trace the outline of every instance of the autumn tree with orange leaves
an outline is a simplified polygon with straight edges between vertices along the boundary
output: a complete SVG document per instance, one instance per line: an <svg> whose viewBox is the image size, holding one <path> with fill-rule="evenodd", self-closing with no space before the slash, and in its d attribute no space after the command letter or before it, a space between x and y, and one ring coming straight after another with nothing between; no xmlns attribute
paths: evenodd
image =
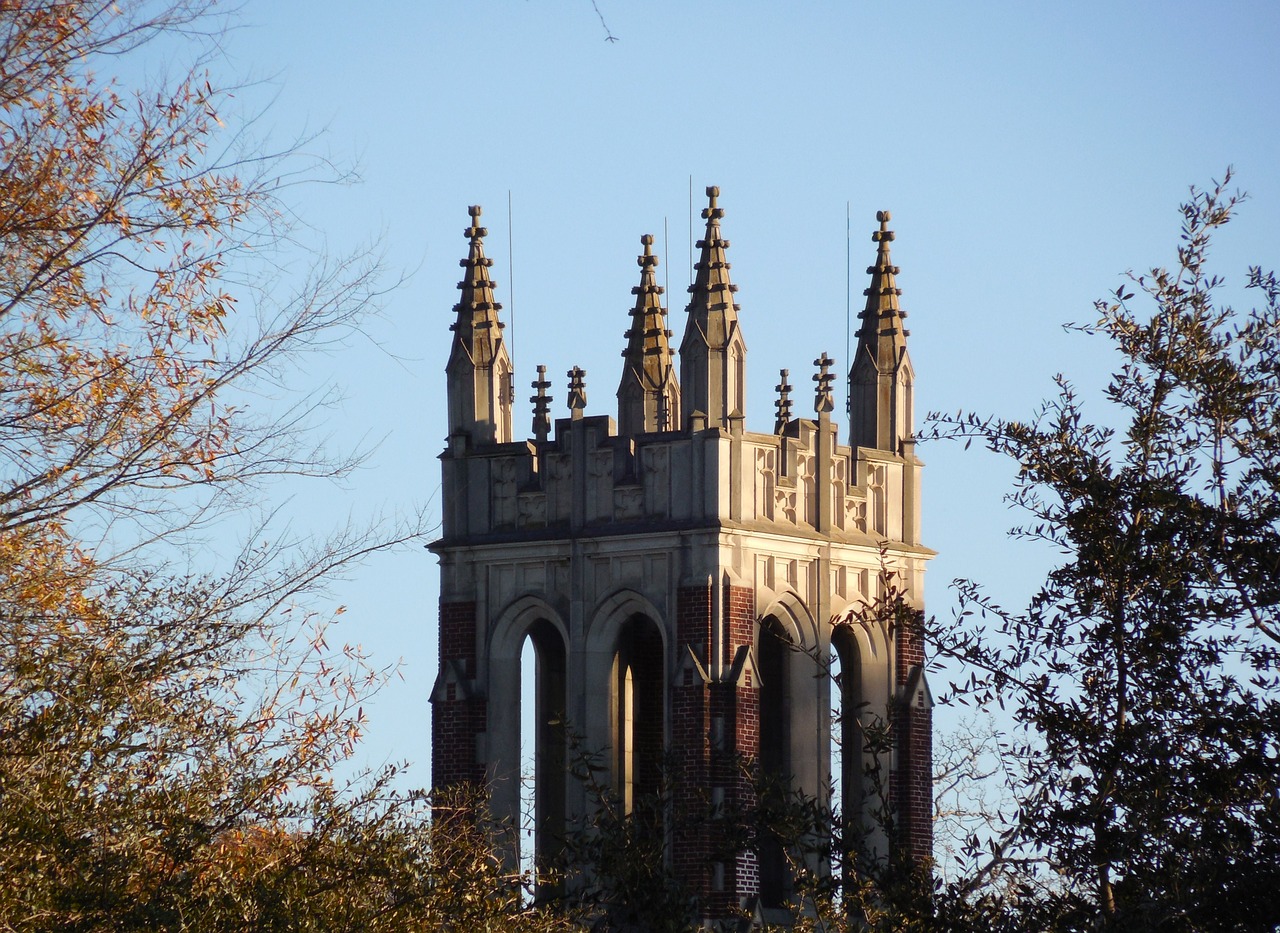
<svg viewBox="0 0 1280 933"><path fill-rule="evenodd" d="M236 406L246 390L269 394L298 354L351 333L375 296L374 268L363 259L316 260L309 278L290 293L254 277L286 243L279 182L307 172L290 153L267 157L219 119L227 98L205 70L223 23L205 0L0 0L0 879L0 930L257 929L403 929L452 915L519 914L519 901L494 899L501 867L482 847L467 850L467 878L485 886L479 895L438 859L450 850L433 845L424 796L393 792L390 770L339 780L334 769L350 754L363 726L362 700L383 676L355 652L326 642L331 615L314 596L327 574L370 551L416 535L417 526L346 530L308 547L273 543L269 525L258 526L229 566L212 568L197 546L208 523L261 497L263 485L278 474L340 476L353 462L327 456L306 439L314 397L265 420ZM132 87L112 75L159 43L193 63L179 80Z"/></svg>

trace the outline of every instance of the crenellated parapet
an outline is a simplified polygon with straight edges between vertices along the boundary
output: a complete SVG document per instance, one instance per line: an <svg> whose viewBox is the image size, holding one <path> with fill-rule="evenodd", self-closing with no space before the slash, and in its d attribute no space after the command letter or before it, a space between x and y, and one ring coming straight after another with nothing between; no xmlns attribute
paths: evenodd
<svg viewBox="0 0 1280 933"><path fill-rule="evenodd" d="M556 419L553 436L468 450L460 457L445 456L453 473L443 529L443 540L529 533L584 531L603 534L628 533L641 524L654 528L710 524L804 535L822 534L837 540L866 544L885 539L912 543L897 508L918 465L901 456L870 453L835 442L838 428L812 419L792 419L778 435L713 429L621 436L609 416ZM820 501L829 501L830 528L820 527ZM819 441L825 429L831 453L825 454ZM709 488L707 473L716 478Z"/></svg>

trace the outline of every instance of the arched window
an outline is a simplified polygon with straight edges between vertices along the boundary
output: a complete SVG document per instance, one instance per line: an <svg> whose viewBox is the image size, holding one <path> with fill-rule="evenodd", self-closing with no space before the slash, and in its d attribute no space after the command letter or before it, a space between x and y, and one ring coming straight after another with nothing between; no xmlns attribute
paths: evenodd
<svg viewBox="0 0 1280 933"><path fill-rule="evenodd" d="M523 868L532 866L538 877L538 897L552 892L543 888L542 876L558 855L563 844L566 790L565 709L566 651L560 632L547 620L539 620L529 627L522 643L521 662L521 810L520 855Z"/></svg>
<svg viewBox="0 0 1280 933"><path fill-rule="evenodd" d="M862 844L862 813L864 806L865 764L861 717L863 701L860 655L856 639L848 624L835 627L831 635L832 657L832 761L833 807L838 810L842 822L837 828L846 855L853 854Z"/></svg>
<svg viewBox="0 0 1280 933"><path fill-rule="evenodd" d="M791 749L791 667L792 641L785 627L775 618L767 617L762 621L758 639L757 666L760 682L760 748L759 763L764 793L789 794L792 774ZM783 843L768 832L766 826L758 854L760 873L760 898L764 907L782 907L789 901L791 884Z"/></svg>
<svg viewBox="0 0 1280 933"><path fill-rule="evenodd" d="M732 407L728 413L738 412L745 413L745 355L744 348L741 343L735 342L732 348L732 394L731 399Z"/></svg>
<svg viewBox="0 0 1280 933"><path fill-rule="evenodd" d="M637 614L624 624L619 635L613 663L611 716L612 722L615 784L626 814L631 814L643 800L656 801L661 785L665 731L663 641L657 626L648 618Z"/></svg>

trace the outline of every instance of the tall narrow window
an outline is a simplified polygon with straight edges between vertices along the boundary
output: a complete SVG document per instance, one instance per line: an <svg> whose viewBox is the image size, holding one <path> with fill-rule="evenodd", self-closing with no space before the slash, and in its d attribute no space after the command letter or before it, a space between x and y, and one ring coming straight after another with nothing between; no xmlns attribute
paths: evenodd
<svg viewBox="0 0 1280 933"><path fill-rule="evenodd" d="M565 820L566 765L564 719L566 655L564 643L556 628L544 620L531 625L524 641L521 656L521 800L520 855L522 867L536 871L538 898L554 893L542 880L562 848Z"/></svg>
<svg viewBox="0 0 1280 933"><path fill-rule="evenodd" d="M745 413L745 357L742 346L736 343L732 348L733 370L732 379L733 383L732 388L733 392L732 399L733 408L729 412Z"/></svg>
<svg viewBox="0 0 1280 933"><path fill-rule="evenodd" d="M622 726L621 746L622 750L622 775L624 811L629 814L633 811L635 802L636 764L635 680L633 664L627 663L623 677L621 710Z"/></svg>
<svg viewBox="0 0 1280 933"><path fill-rule="evenodd" d="M645 801L655 801L661 786L665 726L663 692L664 683L663 643L656 625L647 618L636 616L627 622L620 633L614 661L613 693L614 757L617 790L628 815Z"/></svg>
<svg viewBox="0 0 1280 933"><path fill-rule="evenodd" d="M832 631L832 690L833 724L831 740L833 752L832 760L833 804L839 811L842 823L837 828L845 857L853 855L862 843L862 812L864 808L866 769L861 721L863 700L860 673L860 657L855 637L846 624Z"/></svg>
<svg viewBox="0 0 1280 933"><path fill-rule="evenodd" d="M791 766L791 689L790 674L792 646L786 630L776 619L769 617L763 621L758 640L758 669L760 680L760 768L764 792L785 795L790 791ZM760 896L764 907L782 907L789 901L791 884L784 844L765 827L758 856L760 869Z"/></svg>

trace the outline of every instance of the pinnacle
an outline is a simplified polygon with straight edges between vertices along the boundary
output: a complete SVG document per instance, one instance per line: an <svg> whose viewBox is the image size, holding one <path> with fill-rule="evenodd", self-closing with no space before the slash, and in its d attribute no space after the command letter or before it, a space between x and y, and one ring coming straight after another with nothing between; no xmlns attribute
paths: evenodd
<svg viewBox="0 0 1280 933"><path fill-rule="evenodd" d="M655 239L652 234L646 234L640 237L644 252L636 259L641 271L640 283L630 290L638 298L631 312L632 324L625 335L630 341L624 356L630 357L637 350L643 355L665 351L666 355L671 354L667 342L668 333L665 328L665 311L660 300L666 289L656 283L656 269L660 261L651 248Z"/></svg>
<svg viewBox="0 0 1280 933"><path fill-rule="evenodd" d="M501 311L501 305L494 300L494 287L498 284L490 279L489 269L494 262L484 255L483 239L488 233L487 228L479 225L482 208L478 205L472 205L467 209L472 223L463 231L469 242L469 250L467 258L460 260L459 265L465 269L464 278L456 287L462 292L461 301L454 307L455 312Z"/></svg>
<svg viewBox="0 0 1280 933"><path fill-rule="evenodd" d="M725 256L730 242L722 237L720 224L725 212L718 204L719 190L718 186L707 186L706 191L709 201L708 207L703 209L701 215L707 222L705 234L696 244L701 251L699 260L695 265L695 280L688 290L691 296L687 311L699 318L699 324L707 331L702 319L711 314L724 314L724 332L728 331L739 309L732 299L738 288L730 282L729 271L731 267Z"/></svg>
<svg viewBox="0 0 1280 933"><path fill-rule="evenodd" d="M901 289L896 286L896 276L901 270L891 262L890 244L894 239L894 232L888 228L892 217L889 211L883 210L875 214L880 227L872 235L872 240L878 244L875 264L867 268L867 273L872 276L870 286L863 292L868 301L860 315L861 324L857 335L862 346L870 350L873 358L879 359L879 346L885 342L895 347L904 344L908 332L902 327L902 319L907 316L900 306Z"/></svg>
<svg viewBox="0 0 1280 933"><path fill-rule="evenodd" d="M497 358L503 325L498 315L503 305L496 301L494 291L496 284L490 277L489 271L494 261L485 256L483 239L489 231L479 223L483 208L473 204L467 210L472 223L462 232L469 242L468 255L458 263L464 270L463 279L456 285L462 295L453 309L457 318L451 327L455 334L453 355L463 352L477 365L488 365Z"/></svg>
<svg viewBox="0 0 1280 933"><path fill-rule="evenodd" d="M641 271L639 284L631 289L637 300L630 312L631 323L624 335L628 342L623 354L624 364L619 399L638 388L646 400L642 410L656 413L661 407L660 402L666 400L666 391L674 384L673 353L669 341L672 333L667 329L666 310L662 305L663 287L657 284L656 273L659 260L653 251L654 236L645 233L641 238L643 253L636 258ZM664 429L659 420L636 427L632 430Z"/></svg>

